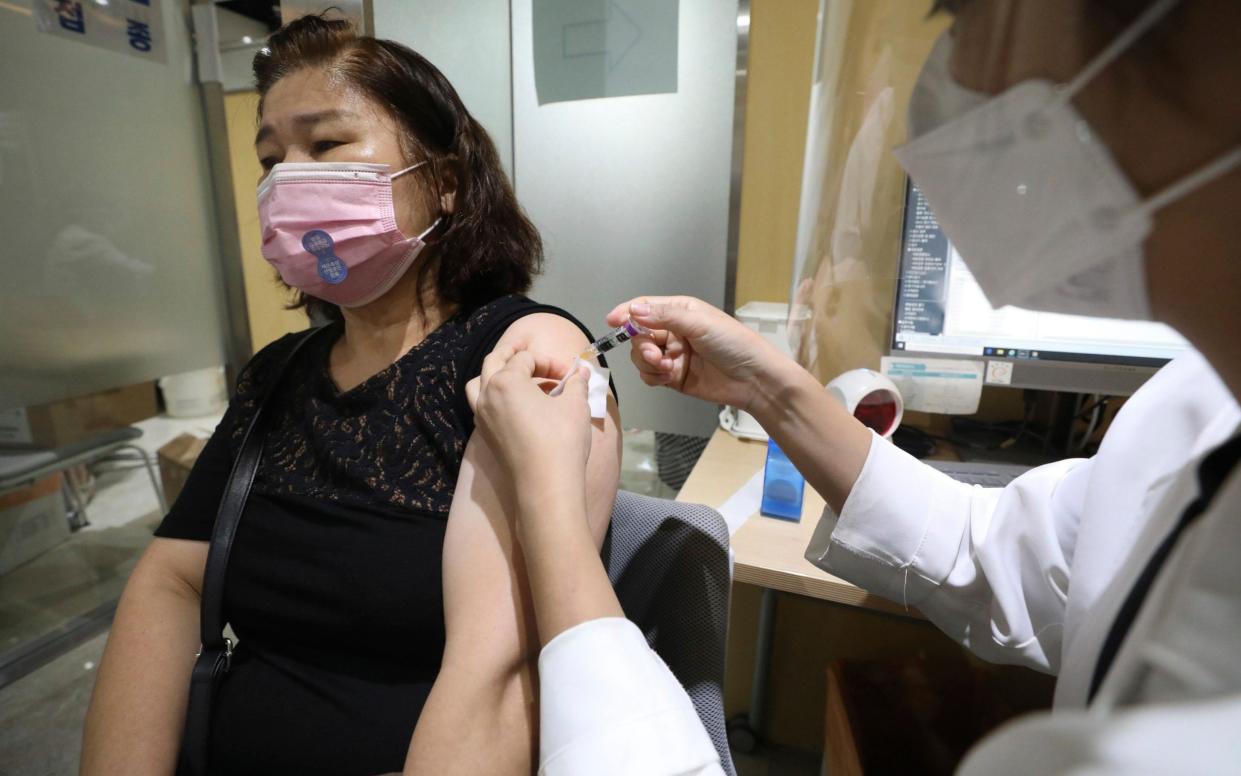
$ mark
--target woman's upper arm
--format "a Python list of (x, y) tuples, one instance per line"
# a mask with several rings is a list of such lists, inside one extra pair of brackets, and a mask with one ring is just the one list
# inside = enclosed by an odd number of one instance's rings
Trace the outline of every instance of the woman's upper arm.
[[(614, 396), (609, 392), (607, 396), (607, 413), (604, 418), (595, 421), (587, 473), (587, 502), (588, 515), (597, 545), (601, 545), (608, 526), (619, 480), (621, 445), (619, 410)], [(520, 342), (528, 343), (529, 349), (560, 357), (570, 357), (580, 352), (589, 343), (585, 335), (571, 321), (553, 314), (541, 313), (520, 318), (502, 336), (497, 347)]]
[[(443, 558), (445, 616), (448, 641), (445, 660), (465, 659), (477, 669), (481, 662), (502, 664), (536, 657), (539, 644), (534, 631), (533, 613), (521, 583), (520, 554), (514, 555), (512, 495), (502, 490), (507, 479), (481, 434), (474, 434), (467, 445), (447, 526)], [(609, 396), (607, 417), (595, 422), (587, 478), (588, 517), (598, 546), (606, 533), (619, 477), (620, 443), (618, 410), (614, 398)], [(557, 354), (579, 352), (588, 340), (570, 321), (553, 315), (539, 314), (521, 319), (508, 329), (496, 347), (522, 339), (533, 349)]]
[[(541, 646), (522, 553), (517, 552), (510, 473), (502, 470), (497, 457), (482, 433), (473, 435), (466, 446), (447, 523), (443, 549), (443, 594), (446, 640), (440, 671), (418, 724), (406, 762), (406, 772), (444, 771), (443, 762), (453, 762), (453, 772), (529, 773), (537, 762), (537, 683), (534, 667)], [(615, 400), (610, 400), (606, 417), (595, 421), (586, 478), (587, 514), (598, 547), (606, 532), (619, 476), (619, 423)], [(548, 353), (570, 355), (581, 350), (587, 341), (572, 323), (555, 315), (531, 315), (510, 326), (496, 346), (512, 344), (519, 339), (528, 347)]]
[(140, 559), (131, 576), (192, 599), (196, 602), (200, 598), (209, 543), (205, 541), (155, 537)]

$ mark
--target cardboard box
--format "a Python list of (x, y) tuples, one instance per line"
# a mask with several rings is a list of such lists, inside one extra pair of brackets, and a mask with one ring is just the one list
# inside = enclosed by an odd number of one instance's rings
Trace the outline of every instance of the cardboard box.
[(160, 448), (157, 453), (160, 474), (165, 497), (169, 505), (173, 503), (184, 486), (190, 471), (208, 440), (188, 433), (183, 433)]
[(0, 445), (39, 448), (56, 448), (76, 442), (98, 433), (125, 427), (158, 414), (158, 408), (155, 382), (151, 381), (75, 398), (0, 413)]
[(55, 473), (26, 486), (0, 493), (0, 574), (4, 574), (44, 553), (67, 539), (70, 534), (61, 487), (61, 473)]

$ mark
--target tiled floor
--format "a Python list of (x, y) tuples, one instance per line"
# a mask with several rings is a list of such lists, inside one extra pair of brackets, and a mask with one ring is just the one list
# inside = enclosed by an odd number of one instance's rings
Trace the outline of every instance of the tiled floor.
[(106, 634), (100, 634), (34, 672), (0, 690), (0, 770), (12, 776), (64, 776), (77, 773), (82, 725), (95, 677), (95, 670), (103, 651)]

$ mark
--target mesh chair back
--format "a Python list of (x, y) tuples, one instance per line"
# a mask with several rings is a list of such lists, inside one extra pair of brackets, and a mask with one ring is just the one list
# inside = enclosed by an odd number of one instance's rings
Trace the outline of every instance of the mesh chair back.
[(718, 751), (725, 774), (736, 776), (729, 749), (723, 703), (723, 685), (725, 644), (731, 584), (728, 554), (729, 538), (725, 521), (716, 511), (701, 505), (686, 504), (619, 491), (602, 555), (625, 615), (645, 633), (649, 645), (664, 661), (686, 689), (706, 729)]

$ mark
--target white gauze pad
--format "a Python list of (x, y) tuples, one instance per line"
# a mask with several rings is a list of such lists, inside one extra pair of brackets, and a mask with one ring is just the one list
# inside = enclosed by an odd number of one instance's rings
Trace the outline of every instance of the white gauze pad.
[(590, 371), (588, 386), (588, 402), (592, 419), (603, 419), (607, 413), (607, 398), (609, 390), (609, 370), (601, 366), (595, 361), (582, 361), (578, 359), (578, 365), (587, 367)]
[(592, 419), (600, 419), (606, 416), (607, 408), (607, 398), (609, 387), (609, 370), (592, 361), (585, 361), (579, 358), (574, 361), (567, 376), (549, 392), (549, 396), (559, 396), (563, 391), (564, 386), (570, 376), (575, 375), (580, 367), (585, 367), (590, 371), (587, 400)]

